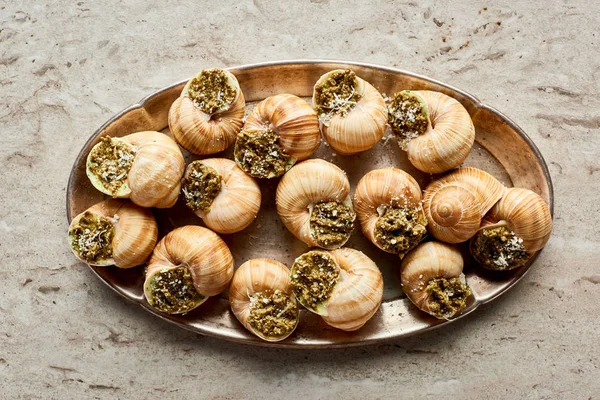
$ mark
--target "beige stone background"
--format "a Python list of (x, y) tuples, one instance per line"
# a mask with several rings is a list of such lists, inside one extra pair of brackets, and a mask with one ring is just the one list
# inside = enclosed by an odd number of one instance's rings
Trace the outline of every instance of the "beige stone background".
[[(30, 399), (110, 398), (143, 399), (151, 397), (233, 399), (256, 398), (456, 398), (595, 399), (600, 397), (600, 265), (599, 195), (600, 183), (600, 2), (585, 0), (532, 2), (468, 0), (442, 1), (208, 1), (32, 1), (0, 0), (0, 139), (0, 397)], [(555, 229), (549, 244), (528, 275), (506, 295), (451, 326), (408, 339), (369, 347), (330, 351), (292, 351), (250, 347), (195, 335), (167, 324), (129, 304), (105, 287), (84, 265), (75, 261), (66, 244), (65, 188), (72, 163), (87, 138), (110, 116), (157, 89), (188, 77), (199, 69), (292, 58), (346, 59), (398, 67), (438, 79), (472, 93), (511, 117), (531, 136), (547, 159), (556, 188)]]

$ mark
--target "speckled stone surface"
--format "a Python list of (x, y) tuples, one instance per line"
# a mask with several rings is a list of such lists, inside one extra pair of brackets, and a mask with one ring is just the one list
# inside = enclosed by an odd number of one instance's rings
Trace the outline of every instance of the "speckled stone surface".
[[(228, 399), (263, 398), (532, 398), (598, 398), (600, 391), (600, 352), (598, 307), (600, 295), (600, 239), (598, 194), (600, 190), (600, 88), (599, 49), (600, 3), (580, 0), (536, 2), (495, 1), (459, 0), (451, 2), (413, 1), (220, 1), (183, 1), (168, 7), (161, 1), (0, 1), (0, 202), (0, 398), (197, 398)], [(511, 292), (451, 326), (409, 339), (369, 347), (330, 351), (291, 351), (250, 347), (199, 336), (176, 328), (125, 302), (97, 280), (86, 266), (75, 261), (66, 243), (65, 188), (72, 163), (88, 136), (112, 115), (158, 88), (183, 79), (202, 68), (297, 58), (347, 59), (397, 67), (430, 76), (468, 91), (511, 117), (532, 137), (548, 161), (555, 186), (555, 231), (547, 247), (527, 276)]]

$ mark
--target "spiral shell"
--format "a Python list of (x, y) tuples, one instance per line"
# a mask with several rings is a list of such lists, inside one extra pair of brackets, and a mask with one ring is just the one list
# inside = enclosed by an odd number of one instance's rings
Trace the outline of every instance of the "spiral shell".
[[(119, 198), (130, 198), (134, 203), (143, 207), (169, 208), (174, 205), (179, 195), (181, 178), (184, 170), (184, 161), (182, 153), (176, 143), (166, 135), (156, 131), (145, 131), (131, 134), (120, 138), (103, 138), (101, 142), (95, 145), (88, 155), (86, 166), (86, 173), (95, 188), (104, 193)], [(106, 161), (114, 163), (112, 169), (101, 169), (107, 165)], [(120, 175), (113, 179), (116, 174)]]
[(109, 199), (96, 204), (74, 218), (69, 227), (69, 239), (73, 252), (77, 258), (90, 265), (103, 266), (114, 265), (120, 268), (130, 268), (143, 264), (150, 255), (157, 241), (158, 228), (155, 220), (150, 210), (143, 208), (124, 200)]
[[(382, 138), (386, 128), (388, 112), (382, 95), (370, 83), (356, 76), (356, 83), (354, 90), (360, 98), (346, 114), (334, 112), (319, 115), (322, 125), (322, 132), (329, 145), (338, 153), (344, 155), (350, 155), (367, 150), (375, 146)], [(355, 76), (353, 72), (341, 70), (333, 70), (321, 76), (314, 86), (312, 102), (314, 107), (320, 106), (317, 92), (318, 88), (328, 83), (337, 74), (351, 74)]]
[[(424, 133), (410, 139), (406, 145), (406, 149), (409, 161), (419, 170), (429, 173), (441, 173), (457, 167), (467, 158), (473, 145), (475, 137), (475, 128), (468, 112), (457, 100), (442, 93), (431, 91), (405, 91), (396, 94), (395, 98), (401, 95), (409, 95), (416, 96), (422, 104), (428, 120), (427, 127)], [(394, 112), (390, 105), (389, 116), (392, 121), (396, 115), (401, 119), (409, 117), (401, 110)], [(391, 123), (392, 129), (396, 134), (395, 125)], [(393, 98), (391, 104), (395, 103)], [(409, 118), (414, 119), (414, 115)]]
[(335, 248), (340, 247), (349, 239), (352, 229), (351, 225), (348, 232), (344, 233), (345, 239), (329, 244), (319, 240), (319, 232), (315, 231), (316, 227), (311, 226), (311, 216), (317, 204), (325, 202), (334, 202), (340, 204), (349, 209), (349, 213), (353, 222), (355, 217), (350, 197), (350, 185), (345, 172), (335, 165), (320, 159), (311, 159), (299, 163), (283, 176), (277, 188), (276, 197), (277, 213), (288, 230), (296, 237), (311, 247)]
[(144, 294), (149, 304), (159, 311), (171, 314), (180, 314), (189, 312), (203, 303), (210, 296), (214, 296), (225, 290), (231, 281), (233, 274), (233, 256), (225, 243), (217, 234), (206, 228), (188, 225), (178, 228), (167, 234), (157, 245), (148, 264), (144, 286)]
[(472, 167), (466, 167), (457, 169), (435, 180), (426, 187), (424, 194), (424, 203), (423, 207), (428, 221), (428, 230), (435, 238), (448, 243), (456, 243), (463, 242), (471, 238), (478, 230), (483, 216), (502, 196), (505, 187), (492, 176), (486, 172)]
[(193, 211), (203, 220), (207, 227), (221, 234), (228, 234), (238, 232), (244, 229), (252, 223), (258, 214), (261, 203), (261, 193), (260, 188), (254, 179), (245, 174), (234, 161), (221, 158), (196, 160), (189, 165), (184, 175), (184, 189), (187, 183), (192, 180), (191, 174), (195, 163), (201, 164), (212, 168), (220, 178), (221, 188), (206, 212), (199, 209)]
[(459, 250), (447, 244), (436, 242), (427, 242), (419, 245), (405, 256), (401, 265), (401, 281), (403, 289), (410, 301), (421, 310), (441, 319), (447, 319), (452, 317), (463, 310), (467, 304), (467, 300), (472, 294), (462, 273), (463, 267), (463, 259)]
[[(309, 310), (320, 315), (327, 324), (336, 328), (347, 331), (354, 331), (360, 329), (379, 309), (383, 296), (383, 278), (376, 264), (368, 257), (359, 251), (348, 248), (343, 248), (331, 251), (314, 250), (304, 254), (297, 258), (292, 268), (291, 277), (292, 287), (299, 302)], [(325, 281), (326, 285), (331, 284), (330, 292), (322, 297), (323, 300), (312, 308), (307, 302), (306, 296), (312, 296), (313, 285), (306, 286), (300, 263), (307, 258), (315, 255), (328, 261), (333, 269), (337, 271), (335, 279), (329, 282)]]
[(317, 115), (308, 103), (295, 95), (287, 94), (280, 94), (269, 97), (258, 103), (246, 120), (244, 130), (264, 130), (269, 129), (275, 132), (279, 137), (279, 143), (286, 153), (297, 162), (306, 159), (319, 147), (321, 140)]
[[(245, 328), (262, 339), (271, 342), (281, 341), (293, 333), (299, 321), (299, 312), (296, 300), (292, 293), (290, 282), (289, 271), (286, 266), (274, 260), (266, 259), (251, 259), (240, 266), (236, 271), (229, 290), (229, 300), (232, 311), (236, 317)], [(272, 295), (279, 296), (279, 298), (273, 299)], [(267, 309), (262, 308), (266, 305)]]
[[(224, 150), (234, 143), (237, 134), (242, 127), (245, 110), (245, 99), (238, 82), (234, 75), (226, 70), (203, 70), (187, 83), (180, 96), (172, 105), (169, 111), (168, 123), (171, 132), (179, 144), (187, 150), (195, 154), (202, 155), (214, 154)], [(190, 86), (195, 79), (199, 79), (203, 73), (216, 73), (223, 72), (227, 79), (227, 86), (235, 91), (235, 96), (232, 102), (225, 105), (211, 113), (207, 113), (195, 103), (190, 96)]]
[[(396, 253), (402, 256), (412, 248), (418, 244), (425, 234), (427, 221), (424, 215), (421, 202), (421, 190), (418, 184), (412, 176), (398, 168), (385, 168), (371, 171), (360, 180), (355, 191), (353, 204), (364, 235), (377, 247), (389, 253)], [(398, 245), (390, 247), (381, 242), (376, 236), (379, 227), (378, 222), (386, 214), (388, 208), (402, 211), (402, 215), (408, 215), (410, 219), (401, 225), (407, 229), (397, 239), (394, 234), (392, 240), (395, 245), (397, 241), (409, 240), (401, 250)], [(394, 227), (397, 231), (399, 226)]]

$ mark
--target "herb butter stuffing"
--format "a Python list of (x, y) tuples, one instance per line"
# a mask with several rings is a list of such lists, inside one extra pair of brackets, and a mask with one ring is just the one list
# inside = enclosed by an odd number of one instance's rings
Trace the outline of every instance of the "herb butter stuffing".
[(290, 158), (279, 143), (279, 136), (271, 130), (253, 130), (255, 131), (242, 130), (237, 137), (234, 153), (235, 158), (244, 171), (254, 177), (259, 178), (269, 178), (278, 177), (284, 174), (290, 163)]
[(314, 205), (310, 218), (310, 231), (312, 236), (318, 245), (327, 248), (338, 247), (342, 245), (347, 241), (353, 230), (353, 225), (356, 215), (351, 208), (339, 202), (332, 201), (318, 203)]
[(393, 133), (397, 135), (399, 144), (402, 149), (406, 150), (408, 143), (413, 139), (423, 134), (427, 130), (428, 124), (428, 116), (426, 107), (422, 100), (414, 94), (409, 91), (404, 91), (396, 93), (388, 106), (388, 121)]
[(182, 190), (188, 207), (194, 211), (199, 211), (208, 212), (212, 203), (221, 190), (222, 186), (222, 178), (213, 168), (205, 165), (198, 161), (194, 161), (189, 165), (190, 171), (184, 180), (183, 186)]
[(196, 307), (205, 297), (196, 291), (193, 283), (191, 274), (187, 267), (182, 266), (170, 269), (165, 269), (153, 276), (150, 283), (151, 296), (149, 296), (149, 302), (153, 307), (162, 312), (172, 314), (177, 314), (186, 313)]
[(298, 319), (298, 308), (296, 303), (286, 294), (279, 290), (260, 292), (250, 297), (250, 313), (247, 321), (253, 329), (259, 332), (266, 337), (271, 337), (275, 338), (285, 336), (295, 329)]
[(449, 318), (461, 311), (466, 307), (466, 300), (472, 293), (470, 288), (458, 278), (437, 278), (430, 281), (425, 289), (428, 296), (428, 302), (429, 312), (437, 318)]
[(515, 235), (515, 233), (504, 226), (494, 228), (484, 229), (478, 232), (471, 243), (471, 251), (475, 259), (483, 266), (489, 269), (496, 270), (509, 270), (524, 266), (530, 257), (530, 255), (523, 245), (523, 240)]
[(89, 263), (94, 263), (106, 260), (111, 258), (113, 254), (112, 243), (114, 236), (114, 225), (109, 219), (100, 215), (94, 214), (88, 211), (84, 213), (77, 223), (70, 229), (70, 235), (72, 238), (72, 245), (74, 252), (80, 256), (85, 261)]
[(310, 251), (297, 258), (294, 263), (291, 270), (291, 284), (295, 295), (302, 305), (312, 310), (316, 310), (318, 306), (329, 298), (333, 289), (339, 278), (340, 273), (339, 268), (329, 254), (317, 251)]
[(355, 73), (349, 69), (342, 71), (337, 71), (331, 74), (327, 80), (315, 86), (315, 109), (322, 121), (326, 122), (335, 115), (346, 116), (348, 112), (352, 110), (361, 98), (361, 95), (356, 92), (356, 88), (359, 84)]
[(217, 69), (204, 70), (190, 81), (187, 87), (188, 93), (188, 97), (194, 102), (195, 106), (199, 108), (204, 112), (208, 114), (213, 114), (216, 112), (225, 110), (234, 100), (236, 96), (236, 89), (229, 84), (227, 76), (224, 71)]
[(116, 193), (127, 181), (127, 176), (132, 166), (135, 154), (131, 146), (123, 141), (108, 137), (104, 137), (92, 150), (89, 156), (88, 167), (95, 177), (100, 180), (101, 184), (112, 193)]
[(377, 243), (385, 250), (400, 254), (404, 254), (413, 248), (420, 242), (427, 232), (425, 227), (426, 221), (422, 213), (417, 209), (400, 208), (386, 207), (383, 215), (378, 218), (375, 225), (374, 233)]

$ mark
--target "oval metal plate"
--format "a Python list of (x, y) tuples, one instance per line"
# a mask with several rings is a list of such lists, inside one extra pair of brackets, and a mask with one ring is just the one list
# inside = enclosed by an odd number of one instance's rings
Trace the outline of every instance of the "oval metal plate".
[[(361, 250), (375, 261), (383, 273), (385, 284), (384, 302), (375, 316), (361, 329), (355, 332), (345, 332), (329, 327), (316, 315), (301, 310), (301, 321), (295, 333), (283, 342), (266, 343), (247, 332), (230, 311), (226, 293), (210, 299), (199, 308), (184, 316), (172, 316), (159, 313), (149, 307), (142, 295), (143, 266), (127, 270), (110, 267), (90, 267), (99, 278), (117, 293), (156, 316), (189, 330), (232, 341), (269, 346), (313, 348), (353, 346), (400, 338), (446, 325), (473, 312), (481, 305), (496, 298), (517, 283), (527, 271), (529, 266), (511, 272), (494, 273), (476, 268), (468, 253), (464, 252), (466, 262), (465, 273), (474, 294), (473, 300), (461, 315), (450, 321), (436, 320), (417, 310), (402, 293), (398, 279), (399, 259), (375, 248), (356, 228), (347, 246)], [(553, 189), (547, 165), (533, 142), (514, 122), (468, 93), (432, 79), (401, 70), (362, 63), (320, 60), (292, 60), (228, 68), (237, 77), (248, 103), (247, 114), (259, 100), (278, 93), (291, 93), (310, 100), (314, 83), (324, 73), (332, 69), (349, 68), (378, 88), (381, 93), (390, 95), (402, 89), (439, 91), (455, 98), (463, 104), (469, 112), (476, 128), (476, 144), (465, 164), (483, 169), (494, 175), (506, 185), (528, 188), (540, 194), (553, 210)], [(69, 179), (66, 202), (68, 220), (105, 197), (93, 188), (85, 173), (85, 161), (90, 148), (103, 136), (123, 136), (137, 131), (156, 130), (169, 134), (167, 120), (169, 107), (179, 95), (186, 81), (182, 81), (152, 94), (113, 117), (91, 136), (76, 159)], [(248, 229), (236, 234), (223, 236), (235, 256), (236, 266), (253, 257), (268, 257), (276, 259), (290, 266), (294, 258), (308, 249), (291, 235), (279, 220), (274, 209), (274, 196), (277, 182), (262, 181), (263, 203), (258, 219)], [(424, 189), (431, 177), (413, 168), (387, 131), (383, 140), (371, 150), (352, 157), (337, 156), (324, 142), (314, 156), (333, 162), (347, 172), (353, 188), (361, 177), (371, 169), (394, 166), (410, 172)], [(160, 237), (177, 226), (203, 223), (179, 201), (171, 210), (154, 210), (160, 229)], [(231, 158), (231, 150), (214, 156)], [(187, 162), (197, 158), (184, 151)]]

